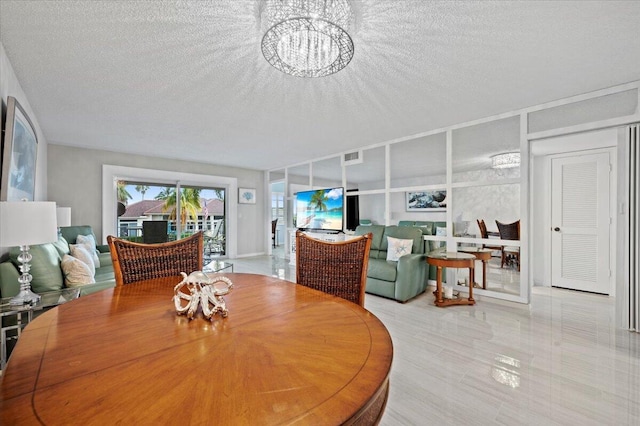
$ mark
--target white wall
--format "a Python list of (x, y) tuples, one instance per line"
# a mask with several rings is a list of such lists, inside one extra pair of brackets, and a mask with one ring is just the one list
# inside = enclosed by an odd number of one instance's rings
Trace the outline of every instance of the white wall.
[[(549, 286), (550, 268), (550, 233), (545, 231), (551, 228), (550, 217), (551, 206), (550, 201), (551, 178), (550, 161), (551, 155), (597, 149), (616, 147), (618, 142), (618, 129), (613, 128), (603, 130), (580, 133), (532, 142), (531, 147), (533, 158), (533, 172), (532, 231), (531, 241), (532, 247), (532, 260), (533, 284), (539, 286)], [(617, 159), (614, 153), (610, 160), (615, 164)], [(614, 211), (616, 200), (611, 200)], [(612, 174), (613, 184), (615, 184), (616, 176)], [(615, 244), (610, 247), (615, 252)]]
[[(2, 129), (4, 129), (8, 96), (13, 96), (21, 105), (31, 120), (35, 128), (38, 141), (37, 160), (36, 164), (35, 201), (44, 201), (48, 200), (47, 193), (47, 152), (48, 144), (46, 139), (40, 128), (37, 118), (16, 76), (12, 66), (7, 56), (3, 45), (0, 42), (0, 88)], [(7, 252), (7, 248), (0, 248), (0, 254)]]
[(385, 220), (385, 194), (371, 194), (369, 195), (359, 195), (359, 215), (360, 219), (369, 219), (375, 224), (386, 225)]
[[(488, 229), (498, 231), (494, 219), (507, 223), (520, 219), (520, 191), (519, 184), (512, 184), (489, 185), (454, 188), (453, 194), (447, 194), (447, 207), (453, 209), (452, 215), (454, 223), (463, 217), (470, 218), (470, 223), (468, 232), (480, 236), (475, 219), (485, 219)], [(401, 220), (428, 221), (446, 221), (446, 212), (406, 212), (406, 192), (395, 192), (390, 194), (391, 224), (396, 224)], [(505, 169), (501, 171), (499, 177), (494, 169), (482, 169), (453, 174), (453, 182), (481, 182), (502, 179), (519, 179), (519, 169)], [(383, 218), (384, 196), (379, 196), (375, 204), (370, 202), (369, 207), (373, 207), (379, 214), (378, 216)], [(417, 179), (403, 179), (395, 182), (394, 186), (413, 186), (422, 183)], [(436, 182), (441, 182), (445, 180), (445, 176), (429, 176)]]
[[(531, 284), (544, 282), (545, 260), (540, 268), (535, 266), (548, 251), (543, 241), (539, 239), (534, 247), (532, 239), (540, 237), (546, 226), (539, 221), (547, 207), (540, 203), (540, 197), (550, 193), (543, 182), (533, 182), (534, 169), (539, 176), (543, 171), (533, 157), (547, 155), (541, 149), (582, 150), (603, 146), (600, 141), (582, 137), (596, 128), (615, 133), (619, 127), (639, 120), (640, 89), (638, 80), (629, 83), (484, 118), (377, 144), (362, 148), (364, 160), (362, 164), (342, 167), (343, 182), (349, 188), (356, 186), (360, 193), (360, 217), (371, 219), (382, 224), (391, 224), (401, 220), (439, 220), (437, 216), (454, 225), (462, 219), (474, 222), (469, 216), (480, 216), (475, 210), (483, 201), (477, 195), (486, 190), (486, 197), (507, 198), (506, 202), (484, 208), (488, 215), (497, 217), (506, 222), (520, 218), (525, 223), (521, 230), (522, 263), (520, 295), (514, 298), (497, 292), (495, 297), (526, 303), (530, 302)], [(409, 213), (405, 211), (403, 191), (444, 188), (452, 192), (446, 213)], [(500, 142), (502, 147), (521, 152), (522, 158), (520, 170), (507, 173), (494, 171), (495, 177), (486, 173), (490, 165), (491, 148), (483, 140)], [(433, 176), (442, 175), (443, 150), (437, 158), (431, 153), (420, 155), (421, 149), (427, 147), (424, 138), (434, 137), (444, 135), (446, 146), (446, 179), (433, 183)], [(471, 130), (485, 131), (497, 123), (506, 123), (512, 130), (505, 146), (492, 133), (484, 138), (468, 134)], [(459, 180), (460, 171), (475, 165), (482, 166), (481, 176), (469, 176)], [(304, 169), (304, 164), (267, 172), (284, 176), (287, 171)], [(460, 134), (468, 139), (468, 146), (459, 146)], [(432, 167), (425, 166), (424, 157), (436, 161)], [(396, 148), (399, 161), (388, 155)], [(466, 155), (461, 156), (453, 151), (460, 148)], [(612, 256), (622, 256), (626, 253), (612, 251)], [(469, 231), (473, 234), (478, 234), (475, 224)], [(562, 134), (562, 142), (551, 139)], [(620, 218), (612, 212), (612, 218), (624, 219), (622, 212)], [(533, 132), (529, 125), (532, 121), (536, 123)], [(439, 171), (425, 176), (426, 170)], [(618, 275), (624, 271), (619, 267), (614, 272)], [(473, 188), (468, 195), (463, 194), (468, 188)], [(615, 137), (609, 147), (618, 143)], [(407, 161), (418, 158), (419, 163)], [(609, 190), (615, 194), (615, 185)], [(488, 158), (477, 162), (483, 155)], [(512, 128), (519, 128), (517, 135)], [(447, 243), (455, 243), (452, 237)], [(519, 202), (520, 208), (513, 208)]]
[(512, 223), (520, 219), (520, 184), (502, 184), (495, 185), (455, 188), (452, 197), (446, 196), (453, 207), (453, 223), (463, 220), (463, 216), (469, 218), (469, 228), (467, 232), (477, 236), (481, 236), (476, 220), (484, 219), (488, 231), (499, 231), (495, 222), (497, 220), (503, 223)]
[[(7, 101), (8, 96), (12, 96), (17, 99), (31, 120), (35, 128), (37, 136), (38, 142), (35, 193), (35, 200), (40, 201), (47, 201), (47, 154), (48, 142), (41, 130), (36, 116), (16, 76), (12, 66), (1, 42), (0, 44), (0, 96), (2, 100), (2, 112), (1, 116), (4, 121), (6, 115)], [(5, 124), (3, 120), (2, 125), (3, 130)]]
[[(100, 150), (87, 149), (51, 144), (48, 152), (49, 172), (48, 189), (49, 199), (72, 209), (72, 225), (91, 225), (99, 240), (104, 240), (102, 225), (102, 165), (108, 165), (130, 167), (236, 178), (238, 187), (251, 188), (264, 188), (264, 173), (260, 171), (200, 163), (118, 153)], [(241, 257), (264, 253), (267, 244), (265, 231), (262, 227), (269, 222), (264, 215), (266, 203), (271, 201), (265, 199), (263, 191), (258, 191), (256, 204), (242, 204), (237, 206), (237, 256)]]

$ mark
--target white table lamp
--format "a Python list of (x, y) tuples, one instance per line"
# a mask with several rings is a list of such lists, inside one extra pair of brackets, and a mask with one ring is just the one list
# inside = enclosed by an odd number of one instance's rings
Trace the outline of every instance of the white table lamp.
[(55, 202), (41, 202), (20, 201), (16, 202), (0, 202), (0, 247), (8, 247), (19, 246), (21, 252), (17, 259), (21, 264), (20, 269), (21, 275), (18, 280), (20, 284), (20, 293), (9, 301), (13, 305), (31, 304), (39, 301), (40, 296), (32, 292), (30, 284), (33, 277), (29, 274), (31, 257), (28, 246), (58, 241), (57, 228), (56, 206)]

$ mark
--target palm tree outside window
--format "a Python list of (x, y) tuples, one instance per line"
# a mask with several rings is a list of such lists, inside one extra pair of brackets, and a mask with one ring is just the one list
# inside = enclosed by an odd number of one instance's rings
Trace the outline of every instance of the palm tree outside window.
[[(134, 182), (121, 180), (118, 185), (118, 194), (126, 198), (128, 202), (125, 212), (118, 220), (119, 237), (135, 241), (142, 241), (142, 222), (147, 221), (167, 221), (167, 239), (172, 240), (185, 237), (199, 231), (205, 231), (205, 241), (208, 235), (211, 241), (209, 253), (211, 257), (225, 255), (226, 251), (225, 236), (225, 188), (211, 188), (191, 186), (163, 185), (141, 182)], [(178, 190), (179, 196), (175, 197)], [(212, 235), (214, 230), (217, 235)]]

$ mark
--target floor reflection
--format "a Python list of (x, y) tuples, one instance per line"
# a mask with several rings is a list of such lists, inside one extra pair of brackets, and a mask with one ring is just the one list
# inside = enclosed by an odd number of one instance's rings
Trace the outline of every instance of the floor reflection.
[[(364, 306), (383, 322), (391, 334), (394, 350), (389, 399), (381, 422), (382, 426), (435, 424), (440, 425), (565, 425), (640, 424), (640, 334), (618, 329), (615, 324), (615, 298), (547, 287), (533, 287), (530, 306), (478, 295), (475, 306), (435, 307), (433, 293), (426, 292), (405, 303), (366, 294)], [(273, 255), (229, 260), (235, 265), (235, 271), (271, 275), (295, 281), (295, 268), (284, 259), (282, 248), (276, 248)], [(515, 291), (520, 287), (518, 270), (500, 269), (499, 258), (492, 258), (489, 265), (489, 288), (498, 291)]]
[[(487, 290), (520, 295), (520, 273), (515, 266), (510, 265), (503, 268), (501, 268), (501, 259), (493, 257), (487, 264)], [(477, 265), (475, 270), (476, 276), (480, 276), (480, 277), (475, 280), (481, 282), (481, 267)]]

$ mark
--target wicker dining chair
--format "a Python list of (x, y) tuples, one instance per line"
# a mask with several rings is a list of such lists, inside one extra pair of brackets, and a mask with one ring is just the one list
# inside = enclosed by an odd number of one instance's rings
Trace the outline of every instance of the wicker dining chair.
[(272, 244), (274, 248), (275, 248), (277, 244), (276, 237), (276, 232), (278, 219), (277, 218), (271, 221), (271, 232)]
[(178, 275), (182, 272), (189, 273), (203, 269), (203, 233), (199, 232), (188, 237), (179, 240), (164, 243), (146, 244), (132, 242), (111, 236), (107, 237), (114, 269), (116, 284), (118, 286), (144, 280)]
[[(477, 219), (478, 228), (479, 228), (481, 236), (481, 238), (486, 239), (490, 238), (489, 237), (488, 231), (485, 223), (483, 219)], [(501, 252), (501, 256), (502, 258), (502, 251), (503, 247), (500, 245), (494, 245), (483, 243), (482, 248), (484, 249), (488, 249), (492, 250), (499, 251)]]
[[(520, 240), (520, 220), (508, 224), (502, 223), (496, 220), (496, 224), (500, 234), (500, 239), (505, 240)], [(515, 246), (511, 247), (507, 246), (502, 246), (501, 269), (507, 262), (507, 257), (511, 255), (515, 260), (518, 271), (520, 271), (520, 248)]]
[(296, 283), (337, 296), (364, 307), (364, 300), (369, 253), (373, 234), (369, 233), (346, 241), (334, 242), (329, 242), (312, 238), (299, 231), (296, 234)]

